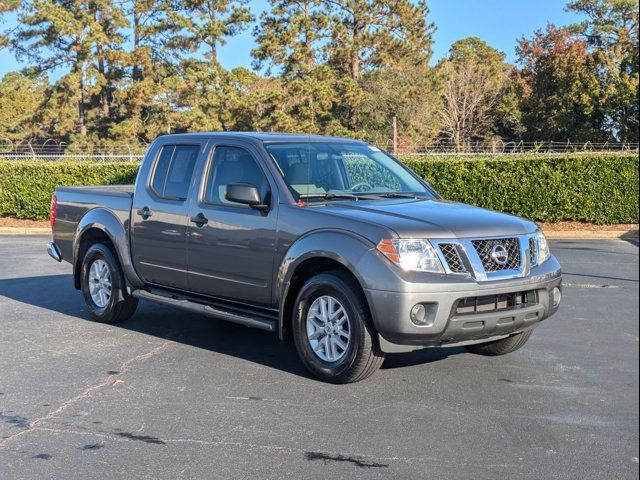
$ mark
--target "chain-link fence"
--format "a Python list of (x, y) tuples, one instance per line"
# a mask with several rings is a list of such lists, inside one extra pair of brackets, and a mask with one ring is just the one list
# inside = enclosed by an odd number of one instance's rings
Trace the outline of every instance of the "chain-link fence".
[[(461, 145), (445, 141), (414, 143), (394, 142), (390, 140), (385, 142), (371, 142), (386, 150), (399, 155), (406, 154), (430, 157), (465, 156), (497, 156), (506, 155), (510, 156), (528, 154), (548, 155), (590, 153), (598, 152), (605, 153), (638, 153), (639, 143), (593, 142), (559, 142), (551, 141), (529, 142), (520, 141), (516, 142), (495, 141), (471, 142)], [(0, 139), (0, 159), (25, 160), (32, 159), (53, 161), (58, 160), (121, 161), (135, 162), (141, 160), (148, 145), (144, 143), (81, 145), (49, 140), (41, 143), (31, 142), (16, 142)]]
[(143, 143), (103, 144), (86, 145), (70, 144), (53, 140), (48, 140), (44, 142), (17, 142), (0, 139), (0, 158), (15, 160), (35, 159), (40, 160), (75, 160), (110, 161), (128, 161), (133, 162), (141, 160), (149, 144)]
[(394, 143), (392, 139), (379, 145), (380, 147), (398, 154), (431, 155), (506, 155), (529, 154), (561, 154), (591, 152), (638, 152), (639, 143), (605, 142), (575, 142), (539, 141), (535, 142), (515, 141), (505, 141), (501, 140), (489, 141), (468, 142), (462, 145), (447, 141), (438, 141), (419, 143), (408, 143), (398, 142)]

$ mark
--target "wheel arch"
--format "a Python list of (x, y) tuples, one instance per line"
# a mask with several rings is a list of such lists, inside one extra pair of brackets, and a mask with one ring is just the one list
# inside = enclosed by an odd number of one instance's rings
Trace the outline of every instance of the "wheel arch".
[(95, 208), (86, 213), (77, 225), (73, 247), (73, 265), (74, 285), (76, 289), (80, 289), (80, 272), (82, 260), (89, 247), (96, 243), (105, 243), (111, 248), (119, 263), (124, 273), (126, 282), (135, 286), (141, 286), (142, 282), (133, 268), (129, 247), (129, 237), (128, 232), (114, 213), (104, 208)]
[(347, 275), (361, 291), (366, 305), (369, 307), (364, 290), (366, 286), (366, 281), (358, 270), (357, 266), (361, 258), (374, 248), (374, 244), (362, 237), (351, 232), (336, 230), (323, 230), (312, 232), (297, 240), (288, 250), (278, 271), (276, 286), (276, 296), (279, 312), (278, 333), (281, 340), (290, 339), (292, 315), (295, 302), (301, 288), (307, 280), (320, 273), (332, 271), (340, 271)]

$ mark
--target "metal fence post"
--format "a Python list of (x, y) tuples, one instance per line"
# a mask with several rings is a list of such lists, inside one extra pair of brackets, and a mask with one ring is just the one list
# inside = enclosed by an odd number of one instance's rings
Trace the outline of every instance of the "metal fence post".
[(398, 151), (398, 139), (397, 122), (397, 118), (394, 114), (392, 122), (393, 124), (393, 151), (394, 155), (397, 155)]

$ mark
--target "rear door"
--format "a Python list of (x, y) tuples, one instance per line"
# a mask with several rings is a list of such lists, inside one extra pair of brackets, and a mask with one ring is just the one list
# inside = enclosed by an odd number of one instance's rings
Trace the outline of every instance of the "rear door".
[[(271, 287), (274, 264), (277, 216), (277, 192), (273, 181), (259, 160), (259, 155), (252, 146), (239, 141), (223, 140), (214, 145), (204, 172), (202, 184), (198, 193), (193, 199), (190, 215), (192, 219), (205, 219), (207, 223), (189, 223), (189, 290), (198, 293), (267, 307), (271, 301)], [(268, 211), (257, 211), (248, 206), (231, 202), (225, 198), (227, 184), (244, 183), (256, 186), (270, 207)]]
[(137, 183), (132, 214), (132, 251), (135, 268), (145, 282), (174, 288), (187, 289), (187, 250), (188, 200), (195, 183), (194, 174), (199, 159), (205, 149), (204, 143), (195, 141), (187, 143), (167, 143), (161, 146), (156, 153), (152, 166), (146, 172), (145, 178)]

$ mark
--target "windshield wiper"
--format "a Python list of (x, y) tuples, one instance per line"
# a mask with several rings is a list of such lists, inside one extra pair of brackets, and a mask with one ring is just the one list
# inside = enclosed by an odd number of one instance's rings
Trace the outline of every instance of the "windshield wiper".
[(324, 200), (343, 199), (348, 199), (357, 200), (359, 197), (353, 194), (343, 193), (315, 193), (313, 194), (303, 194), (299, 195), (299, 199), (311, 199), (315, 198)]
[(397, 192), (380, 192), (376, 193), (374, 192), (370, 193), (365, 192), (358, 195), (361, 196), (374, 196), (386, 198), (410, 198), (414, 199), (418, 198), (418, 195), (413, 193)]

